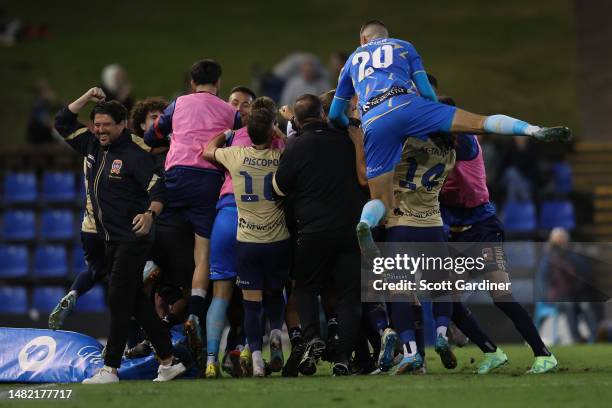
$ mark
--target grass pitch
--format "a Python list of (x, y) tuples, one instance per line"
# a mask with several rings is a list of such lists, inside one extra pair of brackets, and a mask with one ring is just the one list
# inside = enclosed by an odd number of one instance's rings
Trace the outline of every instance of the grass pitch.
[(338, 378), (331, 377), (328, 364), (320, 364), (317, 376), (289, 379), (276, 377), (261, 379), (234, 379), (227, 377), (217, 380), (186, 380), (160, 384), (147, 381), (126, 381), (106, 386), (84, 386), (80, 384), (50, 385), (33, 385), (41, 389), (73, 389), (71, 400), (49, 400), (43, 401), (7, 400), (8, 390), (26, 387), (29, 385), (0, 385), (0, 405), (5, 406), (86, 407), (90, 408), (103, 407), (175, 408), (197, 406), (210, 407), (287, 408), (328, 406), (343, 407), (382, 406), (391, 408), (396, 407), (438, 406), (445, 407), (578, 407), (606, 406), (612, 398), (612, 346), (605, 345), (589, 346), (555, 347), (553, 351), (559, 361), (559, 370), (555, 373), (540, 375), (524, 375), (532, 361), (532, 354), (526, 346), (503, 346), (510, 359), (510, 364), (489, 375), (477, 376), (471, 373), (482, 354), (474, 346), (456, 350), (459, 361), (458, 369), (452, 371), (444, 370), (433, 350), (428, 350), (427, 361), (430, 373), (425, 376), (362, 376)]

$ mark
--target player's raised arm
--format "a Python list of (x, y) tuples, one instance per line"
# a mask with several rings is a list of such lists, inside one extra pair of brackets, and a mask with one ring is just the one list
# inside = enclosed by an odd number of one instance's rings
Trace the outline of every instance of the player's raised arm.
[(203, 148), (202, 155), (203, 158), (211, 162), (219, 162), (215, 156), (217, 149), (221, 148), (227, 144), (229, 140), (233, 137), (234, 133), (232, 130), (227, 130), (218, 134)]

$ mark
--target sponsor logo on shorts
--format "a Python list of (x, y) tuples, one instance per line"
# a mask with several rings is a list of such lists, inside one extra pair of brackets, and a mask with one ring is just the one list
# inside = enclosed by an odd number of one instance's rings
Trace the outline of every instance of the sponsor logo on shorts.
[(245, 219), (241, 217), (238, 223), (238, 228), (250, 230), (250, 231), (265, 232), (271, 231), (277, 228), (277, 227), (281, 227), (285, 225), (284, 216), (271, 223), (267, 224), (258, 224), (250, 222)]

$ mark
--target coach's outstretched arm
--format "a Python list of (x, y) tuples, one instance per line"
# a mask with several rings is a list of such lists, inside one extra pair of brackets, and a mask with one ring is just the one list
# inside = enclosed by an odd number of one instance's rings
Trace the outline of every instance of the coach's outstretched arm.
[(87, 146), (91, 141), (95, 139), (95, 135), (84, 125), (78, 122), (77, 117), (82, 108), (90, 102), (98, 103), (105, 100), (106, 96), (101, 88), (94, 87), (86, 91), (83, 95), (63, 109), (59, 111), (55, 118), (55, 127), (58, 132), (72, 148), (83, 155), (87, 155)]

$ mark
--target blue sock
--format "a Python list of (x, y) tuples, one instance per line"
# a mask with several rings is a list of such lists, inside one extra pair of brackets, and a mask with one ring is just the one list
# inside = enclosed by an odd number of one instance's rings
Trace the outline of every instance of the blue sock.
[(247, 341), (251, 352), (256, 351), (262, 351), (262, 342), (263, 332), (262, 325), (263, 307), (261, 301), (250, 301), (246, 300), (243, 300), (244, 312), (245, 312), (244, 321)]
[(367, 202), (363, 207), (360, 222), (364, 222), (368, 224), (372, 228), (376, 227), (384, 216), (386, 212), (385, 204), (379, 199), (374, 199)]
[(227, 308), (229, 304), (229, 300), (213, 297), (211, 304), (209, 307), (206, 318), (206, 335), (208, 356), (214, 357), (215, 362), (218, 358), (218, 354), (221, 337), (225, 324), (225, 319)]
[(382, 303), (364, 303), (363, 306), (370, 326), (380, 333), (386, 329), (389, 325), (388, 322), (387, 311)]
[(452, 314), (452, 303), (448, 302), (433, 302), (433, 314), (436, 325), (436, 327), (448, 327), (450, 321), (450, 317)]
[(528, 123), (505, 115), (496, 114), (496, 115), (488, 116), (485, 120), (484, 125), (484, 129), (486, 132), (504, 135), (532, 135), (526, 132), (530, 126)]
[(264, 303), (265, 312), (268, 318), (270, 325), (270, 329), (273, 330), (277, 329), (281, 331), (284, 321), (285, 299), (282, 291), (276, 291), (271, 293), (266, 293), (264, 297)]
[(391, 316), (392, 325), (399, 335), (401, 343), (407, 346), (410, 352), (416, 352), (416, 350), (411, 350), (409, 343), (411, 341), (415, 341), (415, 331), (413, 311), (411, 303), (407, 302), (394, 302), (389, 304), (391, 309), (390, 318)]

